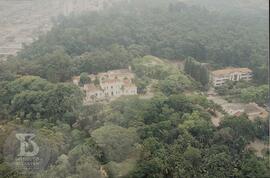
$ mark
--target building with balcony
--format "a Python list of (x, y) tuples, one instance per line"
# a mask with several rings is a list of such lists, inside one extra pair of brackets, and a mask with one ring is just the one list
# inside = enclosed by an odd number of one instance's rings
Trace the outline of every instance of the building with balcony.
[(253, 75), (252, 70), (251, 70), (247, 68), (224, 68), (226, 69), (216, 70), (211, 72), (211, 76), (210, 76), (212, 83), (214, 87), (218, 87), (224, 85), (227, 80), (233, 81), (246, 80), (246, 81), (251, 80)]
[[(137, 88), (133, 81), (134, 81), (135, 76), (131, 71), (130, 69), (121, 69), (119, 70), (112, 70), (105, 73), (100, 73), (96, 75), (88, 75), (88, 76), (91, 80), (91, 82), (82, 86), (80, 86), (80, 76), (73, 77), (73, 83), (81, 88), (85, 93), (85, 103), (91, 103), (97, 101), (108, 100), (122, 96), (131, 95), (137, 95)], [(99, 81), (95, 83), (94, 81)]]

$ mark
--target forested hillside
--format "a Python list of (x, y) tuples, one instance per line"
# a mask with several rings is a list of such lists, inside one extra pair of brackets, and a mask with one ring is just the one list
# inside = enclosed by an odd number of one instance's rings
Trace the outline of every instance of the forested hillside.
[[(269, 155), (269, 148), (262, 149), (259, 156), (254, 148), (248, 147), (256, 140), (263, 144), (269, 141), (268, 120), (258, 117), (251, 121), (245, 113), (238, 116), (231, 116), (218, 105), (207, 98), (204, 90), (209, 83), (207, 63), (213, 68), (229, 66), (241, 66), (253, 68), (255, 75), (254, 81), (225, 85), (223, 89), (217, 92), (235, 97), (244, 102), (256, 102), (262, 105), (266, 104), (268, 89), (266, 85), (257, 85), (267, 83), (267, 38), (266, 16), (260, 13), (234, 14), (221, 13), (197, 6), (183, 3), (175, 0), (137, 0), (124, 2), (103, 11), (88, 13), (78, 16), (59, 17), (51, 31), (21, 51), (18, 56), (0, 63), (0, 177), (9, 178), (175, 178), (270, 178)], [(88, 79), (87, 74), (95, 74), (114, 69), (128, 68), (130, 66), (135, 76), (134, 81), (138, 88), (138, 95), (121, 97), (109, 102), (83, 105), (85, 94), (71, 82), (72, 76), (84, 76)], [(13, 132), (23, 128), (35, 130), (37, 145), (44, 141), (48, 147), (45, 166), (33, 172), (25, 172), (24, 167), (17, 167), (6, 161), (17, 153), (6, 154), (20, 146), (8, 140)], [(216, 126), (211, 120), (219, 114), (224, 115)], [(252, 86), (247, 86), (252, 82)]]
[[(153, 1), (149, 0), (145, 2), (140, 0), (130, 3), (122, 3), (120, 7), (115, 7), (110, 10), (99, 13), (91, 13), (80, 16), (62, 17), (52, 30), (47, 35), (42, 37), (20, 53), (17, 59), (26, 59), (25, 63), (30, 62), (32, 66), (27, 66), (28, 71), (19, 71), (23, 73), (27, 73), (38, 74), (39, 66), (44, 56), (51, 57), (58, 49), (62, 50), (67, 59), (74, 58), (70, 64), (71, 66), (75, 63), (82, 64), (76, 56), (94, 55), (98, 53), (103, 53), (103, 58), (112, 64), (111, 55), (103, 51), (111, 51), (112, 46), (118, 45), (118, 50), (131, 52), (137, 55), (149, 54), (163, 58), (179, 60), (189, 56), (193, 57), (197, 60), (211, 63), (215, 66), (245, 66), (254, 69), (256, 74), (256, 78), (259, 83), (264, 83), (268, 80), (266, 75), (260, 75), (267, 72), (266, 64), (267, 62), (267, 37), (268, 29), (265, 24), (267, 23), (267, 15), (263, 13), (255, 14), (243, 13), (233, 15), (231, 14), (220, 14), (216, 11), (210, 11), (205, 8), (201, 8), (171, 1)], [(74, 68), (80, 71), (93, 72), (89, 65), (95, 66), (95, 62), (88, 62), (89, 66), (82, 69)], [(127, 58), (126, 66), (130, 62)]]

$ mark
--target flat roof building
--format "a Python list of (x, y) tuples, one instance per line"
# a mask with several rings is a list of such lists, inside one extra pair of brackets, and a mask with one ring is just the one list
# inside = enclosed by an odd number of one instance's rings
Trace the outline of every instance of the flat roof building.
[(218, 87), (224, 85), (227, 80), (233, 81), (246, 80), (246, 81), (251, 80), (253, 75), (252, 70), (251, 70), (248, 68), (235, 68), (229, 67), (231, 68), (228, 68), (217, 70), (211, 72), (211, 76), (210, 77), (214, 87)]

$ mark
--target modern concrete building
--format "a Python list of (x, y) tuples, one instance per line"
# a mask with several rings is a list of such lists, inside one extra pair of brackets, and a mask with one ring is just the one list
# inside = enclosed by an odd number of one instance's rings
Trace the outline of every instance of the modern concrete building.
[(227, 80), (233, 81), (246, 80), (251, 80), (253, 75), (251, 70), (247, 68), (224, 68), (226, 69), (216, 70), (211, 72), (211, 76), (210, 77), (214, 87), (218, 87), (223, 85), (226, 81)]

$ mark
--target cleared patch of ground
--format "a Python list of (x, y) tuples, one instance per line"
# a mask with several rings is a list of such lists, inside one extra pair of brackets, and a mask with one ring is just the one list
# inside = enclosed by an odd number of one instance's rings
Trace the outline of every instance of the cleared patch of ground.
[(256, 139), (255, 141), (250, 143), (247, 147), (247, 149), (251, 149), (255, 151), (255, 154), (259, 157), (263, 157), (264, 153), (267, 149), (270, 149), (270, 145), (265, 144), (263, 141)]
[(225, 112), (226, 112), (230, 115), (235, 115), (237, 116), (243, 113), (246, 113), (251, 121), (253, 121), (259, 117), (259, 118), (266, 119), (268, 118), (269, 114), (265, 109), (265, 108), (260, 107), (255, 103), (247, 103), (249, 104), (243, 103), (230, 103), (224, 99), (220, 96), (216, 95), (208, 95), (207, 99), (212, 101), (217, 104), (221, 106)]

